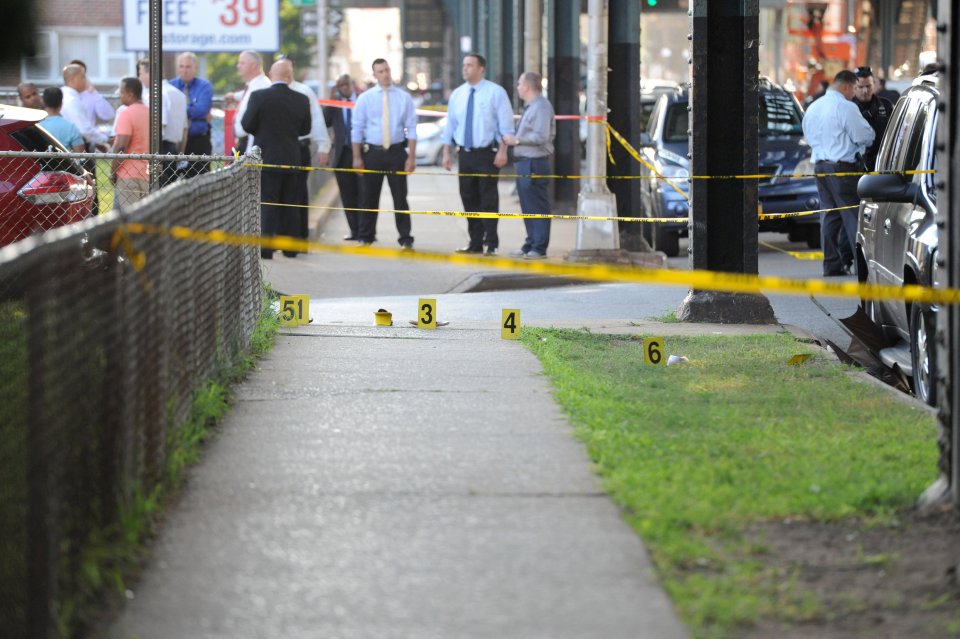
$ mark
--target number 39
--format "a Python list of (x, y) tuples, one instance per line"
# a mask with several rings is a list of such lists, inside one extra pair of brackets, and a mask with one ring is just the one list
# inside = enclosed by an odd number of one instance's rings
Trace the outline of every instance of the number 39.
[[(243, 12), (246, 14), (243, 18), (244, 24), (248, 26), (257, 26), (262, 22), (263, 16), (262, 0), (243, 0), (242, 7)], [(238, 9), (239, 0), (228, 0), (225, 7), (225, 11), (220, 17), (221, 24), (225, 26), (236, 26), (240, 18), (240, 12)]]

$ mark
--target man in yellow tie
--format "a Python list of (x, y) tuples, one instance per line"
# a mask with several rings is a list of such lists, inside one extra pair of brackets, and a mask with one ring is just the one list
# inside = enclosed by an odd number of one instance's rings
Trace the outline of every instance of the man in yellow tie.
[[(416, 142), (416, 113), (412, 98), (403, 90), (393, 85), (389, 64), (383, 59), (376, 59), (371, 66), (378, 85), (361, 94), (357, 99), (353, 113), (351, 135), (354, 168), (389, 172), (386, 176), (392, 194), (395, 211), (408, 211), (406, 175), (397, 172), (413, 173), (416, 166), (415, 150)], [(360, 213), (358, 239), (360, 245), (369, 245), (376, 240), (376, 226), (384, 173), (362, 173), (361, 208), (368, 209)], [(403, 249), (413, 250), (410, 214), (397, 212), (394, 217), (399, 235), (398, 242)]]

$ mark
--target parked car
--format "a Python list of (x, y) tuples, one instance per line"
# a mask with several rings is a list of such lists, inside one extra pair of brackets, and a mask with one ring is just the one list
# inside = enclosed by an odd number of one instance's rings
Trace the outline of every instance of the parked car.
[[(655, 248), (672, 257), (679, 253), (679, 238), (687, 235), (689, 162), (688, 158), (689, 102), (687, 92), (680, 91), (661, 94), (651, 114), (640, 151), (646, 163), (654, 167), (663, 178), (649, 177), (654, 174), (647, 166), (641, 165), (641, 175), (647, 177), (641, 180), (641, 207), (644, 217), (660, 218), (669, 217), (683, 218), (683, 222), (644, 225), (647, 238)], [(758, 194), (761, 211), (767, 213), (792, 213), (816, 210), (820, 205), (814, 177), (792, 178), (791, 174), (812, 174), (811, 151), (801, 133), (802, 108), (790, 92), (762, 77), (759, 87), (759, 173), (770, 176), (759, 181)], [(795, 217), (760, 221), (759, 230), (788, 233), (791, 240), (804, 241), (812, 248), (819, 247), (819, 215), (808, 215)]]
[(442, 161), (443, 144), (441, 139), (441, 135), (446, 125), (446, 117), (440, 118), (431, 118), (427, 121), (419, 122), (416, 127), (417, 138), (416, 153), (416, 161), (418, 165), (440, 165)]
[[(0, 161), (0, 246), (4, 246), (37, 232), (81, 220), (91, 214), (94, 204), (94, 190), (91, 177), (76, 160), (69, 158), (18, 158), (2, 157)], [(67, 153), (66, 149), (39, 124), (47, 115), (44, 111), (14, 106), (0, 105), (0, 151), (55, 151)]]
[[(645, 130), (650, 116), (657, 100), (660, 95), (676, 93), (682, 90), (680, 85), (673, 81), (657, 79), (641, 80), (640, 110), (638, 114), (640, 130)], [(582, 117), (579, 121), (579, 137), (581, 144), (581, 157), (586, 158), (586, 142), (589, 123)], [(579, 99), (579, 108), (581, 116), (587, 115), (586, 110), (586, 95), (581, 93)]]
[[(935, 220), (937, 208), (936, 178), (933, 174), (889, 174), (861, 176), (858, 187), (860, 202), (857, 239), (857, 271), (860, 282), (899, 286), (911, 285), (936, 286), (940, 277), (937, 265), (938, 234)], [(937, 309), (935, 305), (906, 302), (902, 300), (863, 300), (862, 307), (867, 316), (883, 331), (891, 346), (880, 351), (881, 360), (888, 366), (898, 368), (910, 379), (916, 396), (932, 406), (936, 401), (936, 353), (934, 343)], [(936, 168), (936, 131), (939, 118), (938, 103), (940, 98), (937, 75), (924, 75), (917, 79), (897, 102), (881, 142), (876, 169), (882, 171), (931, 170)]]

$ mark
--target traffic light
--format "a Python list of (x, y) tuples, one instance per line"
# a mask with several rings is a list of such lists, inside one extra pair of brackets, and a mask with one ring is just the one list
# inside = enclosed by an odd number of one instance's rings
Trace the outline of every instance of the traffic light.
[(689, 7), (689, 0), (641, 0), (641, 13), (660, 12), (686, 12)]

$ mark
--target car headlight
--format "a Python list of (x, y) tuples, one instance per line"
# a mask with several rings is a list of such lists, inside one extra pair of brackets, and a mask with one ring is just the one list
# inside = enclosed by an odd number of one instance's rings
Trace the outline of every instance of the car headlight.
[(805, 175), (812, 176), (815, 172), (815, 168), (810, 158), (799, 161), (793, 172), (796, 175)]

